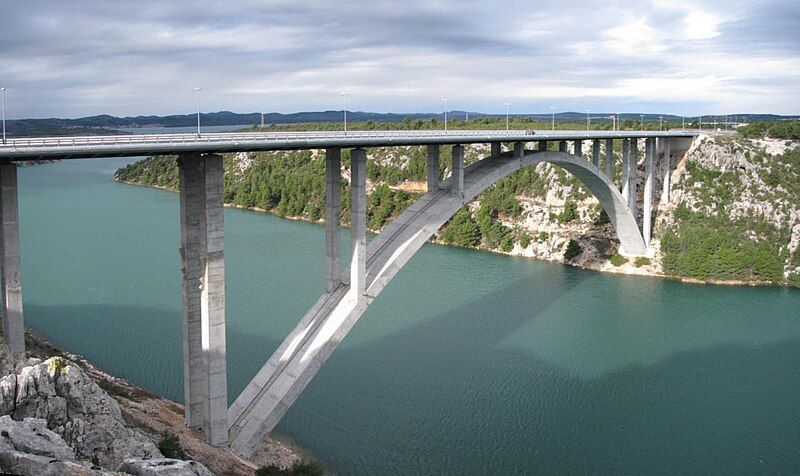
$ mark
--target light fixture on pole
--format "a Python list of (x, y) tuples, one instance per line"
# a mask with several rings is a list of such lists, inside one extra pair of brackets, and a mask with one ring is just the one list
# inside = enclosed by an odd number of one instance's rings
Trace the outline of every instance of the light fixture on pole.
[(347, 132), (347, 97), (350, 93), (346, 91), (340, 91), (340, 94), (343, 100), (343, 119), (344, 133), (346, 136)]
[(585, 111), (586, 113), (587, 125), (587, 129), (585, 130), (589, 131), (590, 127), (590, 110), (586, 109)]
[(200, 113), (199, 101), (200, 93), (202, 91), (202, 87), (195, 87), (194, 90), (196, 94), (196, 104), (197, 126), (197, 138), (201, 137)]
[(5, 110), (5, 98), (7, 87), (0, 87), (0, 92), (2, 95), (2, 143), (6, 145), (6, 131)]
[(444, 131), (447, 132), (447, 104), (449, 100), (449, 98), (443, 98), (442, 100), (444, 104)]
[(557, 106), (550, 106), (550, 107), (552, 114), (552, 129), (554, 132), (555, 128), (555, 111), (557, 110)]
[(512, 104), (509, 102), (504, 103), (504, 104), (506, 108), (506, 131), (509, 131), (509, 111)]
[(641, 124), (641, 130), (644, 130), (644, 114), (640, 114)]
[(662, 130), (663, 124), (663, 116), (659, 116), (659, 130)]

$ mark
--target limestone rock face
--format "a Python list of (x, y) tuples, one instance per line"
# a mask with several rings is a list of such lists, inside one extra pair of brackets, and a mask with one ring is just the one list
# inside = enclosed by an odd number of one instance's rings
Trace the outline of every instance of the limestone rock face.
[(6, 376), (0, 382), (0, 411), (16, 420), (31, 418), (44, 419), (47, 427), (62, 437), (74, 450), (77, 458), (91, 461), (95, 464), (107, 468), (116, 468), (127, 458), (158, 458), (162, 456), (152, 441), (142, 434), (125, 426), (118, 404), (96, 384), (77, 366), (63, 358), (53, 357), (37, 365), (22, 368), (19, 374)]
[(118, 471), (128, 474), (140, 476), (213, 476), (213, 473), (203, 465), (195, 461), (186, 461), (168, 458), (148, 459), (133, 458), (125, 460), (119, 468)]
[(4, 451), (18, 451), (58, 459), (66, 459), (71, 460), (75, 459), (75, 453), (59, 435), (47, 429), (45, 421), (41, 419), (27, 418), (22, 421), (15, 421), (9, 415), (0, 416), (0, 448)]
[(120, 474), (106, 471), (98, 467), (91, 467), (80, 464), (76, 462), (59, 460), (49, 457), (15, 451), (0, 451), (0, 470), (5, 474), (10, 474), (26, 476), (62, 476), (66, 475), (85, 476), (102, 476)]

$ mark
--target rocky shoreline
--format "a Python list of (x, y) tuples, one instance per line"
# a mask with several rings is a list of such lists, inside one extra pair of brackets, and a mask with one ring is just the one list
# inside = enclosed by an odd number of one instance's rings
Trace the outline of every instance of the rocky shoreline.
[[(28, 330), (26, 334), (27, 359), (15, 361), (2, 351), (0, 362), (3, 377), (0, 381), (0, 436), (0, 472), (12, 474), (113, 474), (232, 475), (253, 474), (257, 468), (270, 465), (287, 469), (300, 459), (299, 452), (271, 437), (267, 438), (252, 461), (245, 461), (226, 450), (214, 447), (204, 442), (201, 433), (184, 427), (182, 406), (134, 385), (126, 380), (107, 374), (81, 356), (58, 349), (40, 336)], [(188, 460), (164, 458), (157, 446), (165, 434), (175, 435)]]

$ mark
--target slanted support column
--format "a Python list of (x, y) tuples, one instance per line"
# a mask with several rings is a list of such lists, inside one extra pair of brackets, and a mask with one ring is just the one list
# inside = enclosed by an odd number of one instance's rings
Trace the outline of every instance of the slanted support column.
[(24, 356), (25, 350), (24, 322), (22, 296), (18, 200), (17, 175), (17, 166), (8, 161), (1, 161), (0, 166), (0, 281), (2, 281), (2, 318), (4, 341), (10, 353), (18, 358)]
[(645, 163), (645, 176), (642, 225), (644, 241), (647, 246), (650, 245), (652, 229), (652, 204), (653, 194), (654, 166), (656, 151), (655, 142), (654, 138), (646, 138)]
[(342, 282), (340, 234), (341, 200), (341, 148), (328, 148), (326, 152), (326, 211), (325, 215), (326, 229), (326, 243), (327, 273), (326, 292), (332, 293)]
[(222, 157), (217, 155), (182, 154), (178, 158), (180, 187), (181, 237), (181, 249), (183, 284), (185, 414), (188, 426), (202, 430), (207, 441), (214, 446), (225, 446), (228, 437), (225, 310), (224, 245), (223, 170)]
[(491, 145), (491, 156), (494, 157), (498, 157), (501, 153), (502, 149), (501, 144), (500, 142), (492, 142)]
[(514, 145), (514, 156), (515, 158), (519, 158), (523, 157), (524, 153), (524, 143), (520, 142), (515, 142)]
[(359, 148), (351, 151), (351, 231), (352, 254), (350, 270), (350, 285), (360, 297), (366, 292), (366, 150)]
[(580, 157), (582, 156), (582, 140), (575, 140), (573, 143), (573, 155)]
[(439, 169), (440, 147), (438, 144), (427, 145), (427, 153), (428, 157), (427, 164), (427, 188), (428, 192), (434, 191), (439, 189)]
[(622, 154), (621, 185), (621, 191), (623, 198), (627, 204), (629, 192), (629, 184), (628, 177), (630, 166), (629, 168), (630, 154), (630, 149), (631, 139), (624, 139), (623, 141)]
[(592, 164), (599, 168), (600, 164), (601, 146), (601, 140), (594, 140), (592, 144), (593, 144), (592, 149)]
[(563, 141), (559, 141), (559, 151), (562, 152), (566, 153), (568, 152), (567, 143), (568, 142), (561, 140)]
[(613, 139), (606, 139), (606, 147), (605, 162), (604, 166), (606, 175), (611, 178), (613, 177), (613, 160), (614, 156), (613, 151)]
[(664, 139), (662, 139), (664, 143), (663, 177), (663, 187), (661, 201), (664, 204), (670, 203), (669, 202), (671, 172), (671, 145), (669, 137)]
[(627, 182), (628, 180), (628, 203), (629, 209), (634, 217), (638, 217), (637, 210), (637, 201), (638, 195), (637, 186), (638, 164), (638, 139), (632, 139), (629, 152), (628, 169)]
[(464, 151), (463, 146), (457, 144), (452, 146), (452, 171), (451, 178), (452, 176), (451, 192), (463, 198), (464, 180)]

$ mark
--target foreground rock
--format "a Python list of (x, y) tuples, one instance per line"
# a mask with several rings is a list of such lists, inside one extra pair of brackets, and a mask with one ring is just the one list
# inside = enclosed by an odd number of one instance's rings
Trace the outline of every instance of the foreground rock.
[(141, 459), (128, 459), (119, 467), (119, 471), (129, 474), (140, 476), (181, 476), (185, 475), (200, 476), (213, 476), (213, 474), (203, 465), (194, 461), (185, 461), (165, 458), (147, 460)]

